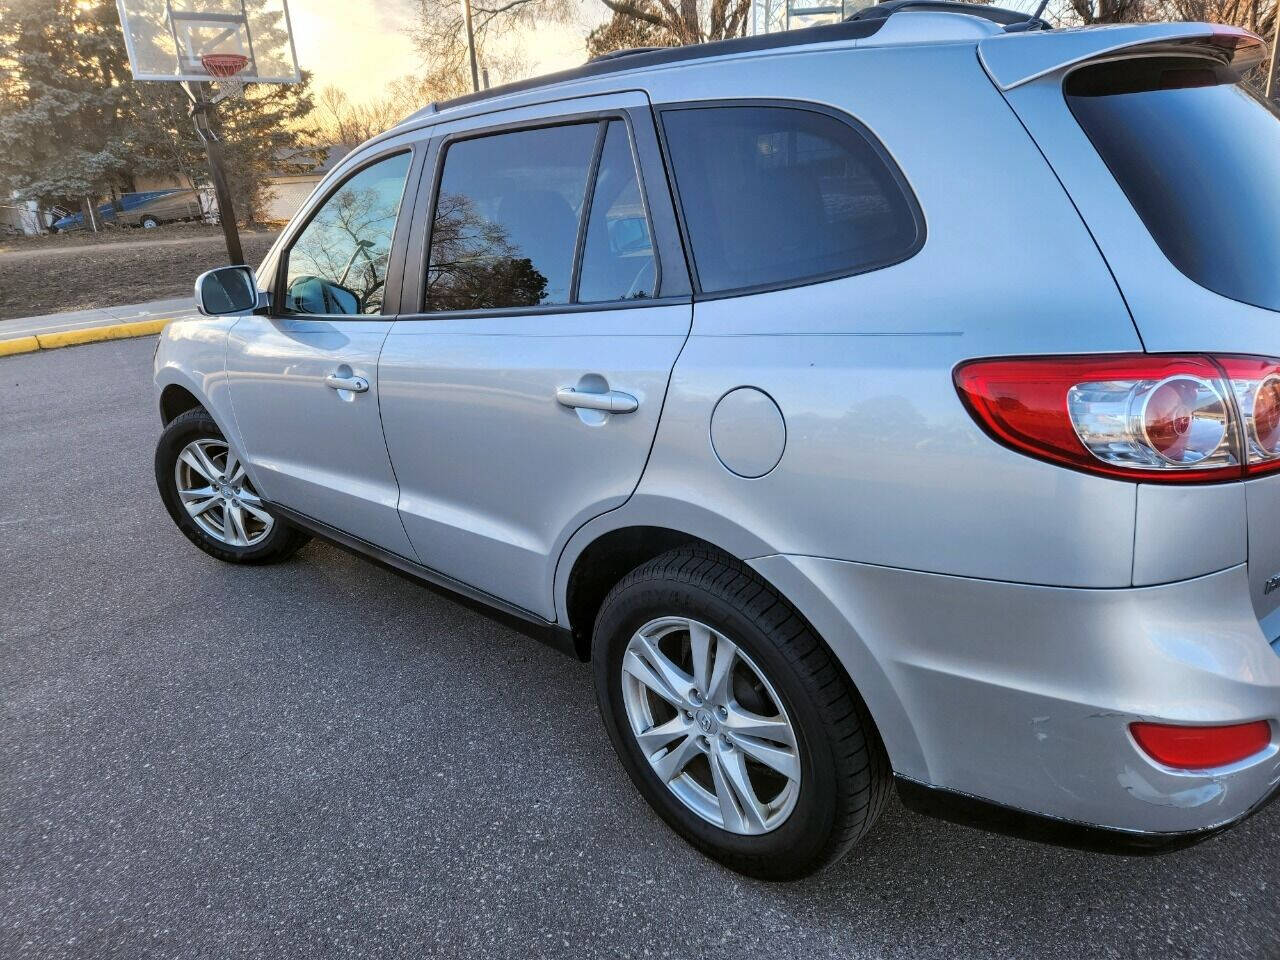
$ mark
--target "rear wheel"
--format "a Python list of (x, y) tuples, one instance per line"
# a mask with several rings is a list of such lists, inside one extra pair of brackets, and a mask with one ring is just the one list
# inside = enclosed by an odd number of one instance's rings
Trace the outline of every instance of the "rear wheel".
[(140, 222), (140, 226), (145, 229), (150, 229), (160, 226), (160, 221), (155, 217), (149, 215), (142, 218)]
[(200, 408), (181, 414), (167, 426), (157, 447), (155, 462), (156, 479), (165, 506), (180, 530), (202, 550), (224, 561), (240, 563), (268, 563), (286, 558), (310, 538), (271, 512), (258, 495), (239, 458), (208, 413)]
[(647, 563), (624, 578), (608, 595), (598, 616), (593, 641), (596, 688), (606, 726), (625, 768), (644, 796), (664, 820), (698, 849), (740, 872), (771, 880), (804, 876), (838, 858), (874, 824), (886, 799), (891, 778), (884, 750), (864, 706), (833, 656), (789, 605), (747, 567), (710, 550), (680, 548)]

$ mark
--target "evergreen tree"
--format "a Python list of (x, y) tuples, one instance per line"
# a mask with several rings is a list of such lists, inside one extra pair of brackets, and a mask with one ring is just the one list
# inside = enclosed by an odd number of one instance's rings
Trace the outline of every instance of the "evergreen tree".
[(45, 202), (103, 196), (128, 177), (130, 167), (128, 69), (113, 6), (104, 3), (86, 4), (71, 0), (0, 0), (0, 189)]

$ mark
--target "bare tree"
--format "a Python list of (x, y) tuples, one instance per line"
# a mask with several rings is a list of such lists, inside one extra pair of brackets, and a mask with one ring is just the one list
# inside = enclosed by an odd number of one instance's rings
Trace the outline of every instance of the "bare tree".
[[(650, 21), (614, 12), (608, 20), (590, 32), (585, 40), (589, 58), (619, 50), (631, 48), (674, 46), (678, 44), (668, 31)], [(640, 5), (652, 8), (652, 0), (639, 0)]]
[(632, 23), (645, 24), (656, 42), (650, 45), (673, 46), (719, 40), (742, 36), (745, 32), (750, 11), (750, 0), (645, 0), (600, 0), (615, 14), (610, 24), (616, 24), (619, 33), (625, 36), (625, 28)]
[[(611, 13), (610, 19), (591, 33), (587, 45), (592, 56), (631, 46), (674, 46), (736, 37), (745, 34), (750, 12), (750, 0), (598, 0)], [(578, 0), (472, 0), (473, 22), (480, 61), (496, 79), (509, 80), (525, 75), (527, 64), (512, 52), (513, 44), (503, 42), (517, 37), (522, 30), (543, 23), (571, 23), (583, 10)], [(459, 93), (469, 89), (463, 16), (458, 0), (418, 0), (417, 19), (414, 35), (424, 61), (439, 77), (448, 79)]]
[(460, 92), (455, 85), (441, 82), (439, 77), (429, 75), (420, 77), (408, 76), (393, 82), (381, 95), (359, 102), (353, 101), (344, 91), (332, 86), (324, 87), (316, 98), (315, 110), (310, 118), (314, 140), (317, 144), (354, 146), (390, 128), (427, 103), (455, 96)]
[[(576, 0), (481, 0), (472, 3), (473, 27), (480, 64), (495, 83), (516, 80), (528, 74), (528, 63), (517, 43), (520, 32), (541, 24), (570, 22), (578, 12)], [(413, 34), (427, 72), (424, 79), (450, 96), (468, 92), (471, 88), (463, 13), (459, 0), (418, 0), (416, 21)]]

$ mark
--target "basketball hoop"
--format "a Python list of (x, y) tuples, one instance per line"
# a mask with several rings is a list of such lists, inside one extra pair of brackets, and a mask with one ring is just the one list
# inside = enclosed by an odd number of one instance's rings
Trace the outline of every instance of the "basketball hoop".
[(206, 53), (199, 57), (201, 64), (212, 79), (216, 80), (219, 86), (219, 92), (214, 102), (230, 97), (242, 95), (246, 81), (239, 76), (249, 64), (249, 58), (245, 55), (233, 53)]
[(115, 0), (134, 81), (178, 83), (189, 101), (192, 124), (205, 147), (230, 264), (245, 263), (236, 225), (233, 203), (225, 171), (224, 146), (219, 137), (216, 104), (231, 96), (243, 96), (246, 84), (296, 84), (302, 82), (291, 26), (287, 0)]

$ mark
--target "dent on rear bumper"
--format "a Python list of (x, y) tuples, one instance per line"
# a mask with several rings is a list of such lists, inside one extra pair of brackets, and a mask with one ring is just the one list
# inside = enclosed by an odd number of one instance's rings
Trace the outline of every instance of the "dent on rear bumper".
[(1153, 587), (1106, 590), (1057, 588), (952, 577), (820, 558), (776, 555), (752, 560), (751, 565), (794, 602), (840, 657), (876, 720), (897, 775), (1046, 816), (1131, 831), (1167, 832), (1201, 830), (1233, 821), (1248, 812), (1280, 782), (1280, 758), (1275, 741), (1264, 754), (1229, 769), (1203, 773), (1168, 770), (1147, 759), (1129, 738), (1128, 725), (1136, 720), (1194, 723), (1225, 723), (1261, 719), (1280, 718), (1280, 658), (1263, 635), (1251, 602), (1245, 564), (1199, 578)]

